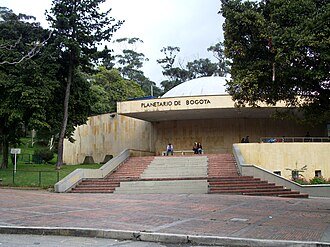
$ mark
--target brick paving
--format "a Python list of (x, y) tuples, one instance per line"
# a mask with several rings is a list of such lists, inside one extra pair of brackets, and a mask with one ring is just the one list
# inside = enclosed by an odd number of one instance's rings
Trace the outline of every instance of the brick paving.
[(59, 194), (51, 192), (38, 190), (24, 190), (1, 188), (0, 193), (0, 225), (5, 226), (71, 227), (139, 231), (176, 234), (194, 234), (204, 236), (211, 236), (277, 240), (317, 241), (330, 243), (330, 199), (324, 198), (315, 198), (303, 199), (268, 197), (259, 197), (236, 195), (204, 194), (148, 194), (130, 195), (108, 194), (78, 194), (71, 193)]

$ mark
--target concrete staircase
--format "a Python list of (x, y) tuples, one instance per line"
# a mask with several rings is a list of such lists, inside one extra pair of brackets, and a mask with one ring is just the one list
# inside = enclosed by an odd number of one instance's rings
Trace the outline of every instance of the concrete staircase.
[(121, 181), (131, 181), (138, 180), (143, 172), (154, 158), (153, 156), (148, 156), (144, 157), (131, 157), (125, 162), (116, 170), (103, 179), (88, 179), (84, 180), (77, 186), (71, 190), (71, 192), (84, 193), (113, 193), (117, 187), (119, 187)]
[(208, 176), (209, 178), (216, 177), (238, 177), (239, 175), (235, 160), (231, 154), (209, 154), (208, 156), (207, 154), (208, 160)]
[(208, 169), (208, 177), (209, 189), (208, 193), (215, 194), (213, 193), (224, 194), (237, 194), (259, 196), (272, 196), (285, 197), (304, 198), (308, 198), (308, 194), (302, 194), (298, 191), (293, 191), (282, 186), (278, 186), (273, 183), (249, 176), (240, 176), (234, 159), (231, 154), (220, 154), (218, 155), (208, 155), (209, 160)]
[(165, 194), (192, 193), (204, 194), (208, 192), (207, 173), (207, 156), (175, 156), (173, 157), (155, 157), (145, 171), (141, 174), (141, 178), (137, 181), (125, 181), (121, 182), (120, 187), (116, 188), (115, 193), (126, 194), (135, 193), (133, 194), (142, 193), (161, 193)]
[(77, 187), (72, 189), (72, 192), (89, 193), (121, 193), (119, 194), (158, 193), (168, 194), (175, 193), (189, 193), (232, 194), (236, 194), (262, 196), (269, 196), (290, 197), (307, 198), (308, 194), (302, 194), (298, 191), (294, 191), (259, 179), (247, 176), (240, 176), (234, 159), (231, 154), (211, 154), (207, 155), (201, 155), (161, 157), (131, 157), (114, 172), (110, 174), (104, 179), (90, 179), (82, 181)]

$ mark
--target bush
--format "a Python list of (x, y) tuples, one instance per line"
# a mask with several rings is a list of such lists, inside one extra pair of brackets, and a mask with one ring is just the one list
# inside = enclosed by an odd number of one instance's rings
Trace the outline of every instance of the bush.
[(311, 179), (310, 180), (310, 184), (326, 184), (327, 182), (325, 178), (321, 177), (315, 177)]
[(34, 155), (39, 157), (41, 157), (39, 158), (43, 160), (43, 162), (47, 163), (54, 158), (54, 153), (53, 151), (48, 149), (49, 148), (40, 148), (42, 149), (37, 149), (34, 151)]
[(305, 185), (309, 184), (307, 180), (303, 177), (298, 176), (300, 177), (296, 178), (291, 180), (299, 184), (304, 185)]

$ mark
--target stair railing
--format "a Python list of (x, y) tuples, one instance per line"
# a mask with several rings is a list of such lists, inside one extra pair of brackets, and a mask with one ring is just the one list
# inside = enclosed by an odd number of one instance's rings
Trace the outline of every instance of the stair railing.
[(55, 184), (54, 188), (55, 192), (66, 192), (77, 185), (80, 182), (84, 179), (97, 178), (103, 178), (109, 174), (111, 172), (117, 169), (117, 167), (121, 164), (127, 159), (128, 159), (130, 155), (130, 151), (131, 150), (127, 149), (121, 152), (121, 153), (110, 160), (108, 162), (98, 169), (77, 169), (61, 180), (57, 183)]

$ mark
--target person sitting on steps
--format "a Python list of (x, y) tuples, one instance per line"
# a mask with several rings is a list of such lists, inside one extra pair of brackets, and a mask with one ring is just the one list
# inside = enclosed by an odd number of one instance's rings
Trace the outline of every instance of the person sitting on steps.
[(192, 150), (194, 151), (194, 154), (198, 154), (198, 151), (197, 142), (195, 142)]
[(202, 147), (202, 146), (200, 142), (198, 142), (197, 147), (197, 152), (198, 154), (202, 154), (202, 150), (203, 152)]
[(170, 155), (169, 154), (169, 152), (172, 156), (173, 154), (173, 146), (170, 142), (167, 146), (166, 151), (166, 156)]

